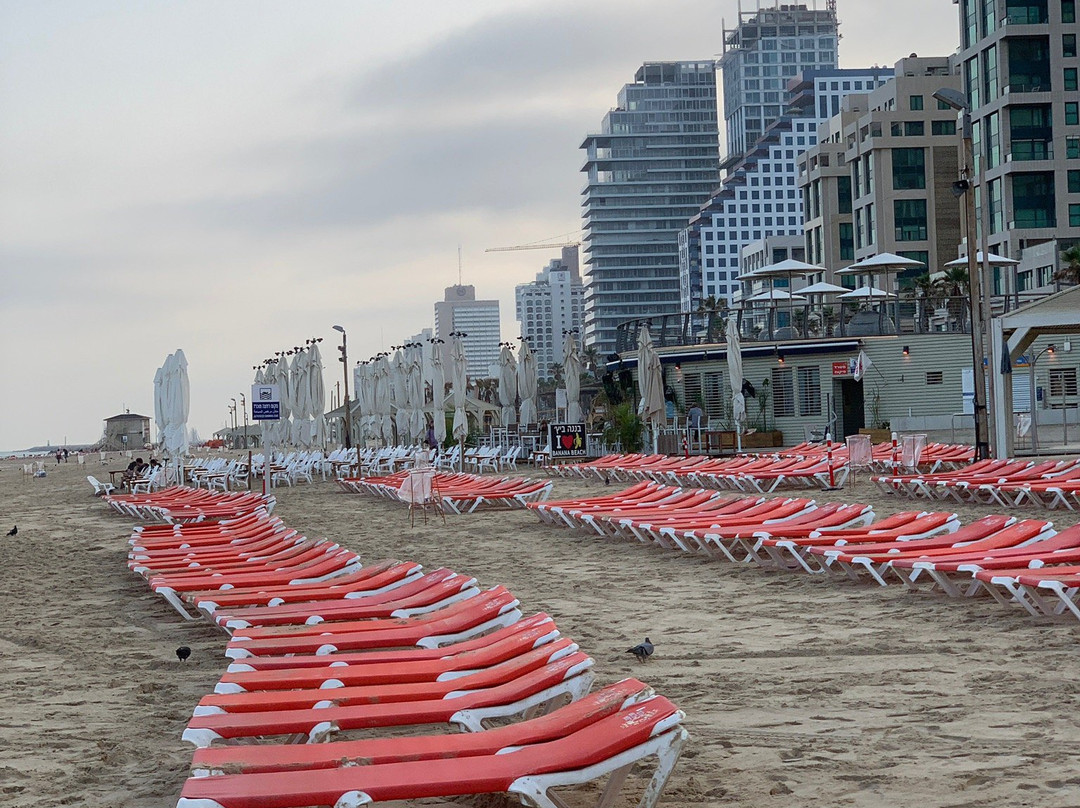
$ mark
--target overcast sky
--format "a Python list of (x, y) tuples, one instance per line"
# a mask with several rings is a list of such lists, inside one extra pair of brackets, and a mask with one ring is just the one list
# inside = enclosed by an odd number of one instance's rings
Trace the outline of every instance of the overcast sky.
[[(204, 438), (224, 425), (230, 399), (249, 389), (254, 363), (312, 336), (323, 336), (329, 387), (340, 377), (331, 325), (339, 322), (349, 333), (350, 359), (361, 359), (432, 325), (434, 303), (457, 278), (458, 244), (462, 246), (464, 282), (502, 303), (503, 338), (515, 338), (513, 286), (530, 280), (558, 251), (485, 252), (485, 248), (547, 240), (580, 230), (580, 146), (643, 61), (711, 58), (721, 51), (722, 20), (734, 24), (736, 1), (638, 0), (291, 0), (170, 1), (0, 0), (0, 327), (3, 391), (0, 401), (0, 450), (97, 440), (104, 418), (124, 410), (152, 415), (152, 378), (169, 352), (183, 347), (189, 362), (192, 424)], [(956, 7), (948, 0), (839, 0), (841, 67), (891, 65), (904, 55), (946, 55), (957, 48)]]

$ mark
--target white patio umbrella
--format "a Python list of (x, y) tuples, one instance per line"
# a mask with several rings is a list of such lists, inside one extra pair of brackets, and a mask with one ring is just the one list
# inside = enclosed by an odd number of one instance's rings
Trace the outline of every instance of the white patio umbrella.
[(883, 300), (895, 298), (895, 294), (874, 287), (864, 286), (840, 295), (838, 299), (849, 300)]
[(307, 376), (308, 368), (306, 351), (301, 348), (296, 350), (291, 364), (292, 368), (290, 375), (291, 395), (293, 406), (292, 433), (292, 441), (295, 445), (307, 448), (310, 442), (310, 427), (308, 406), (308, 380)]
[(794, 295), (782, 289), (770, 288), (770, 290), (764, 291), (745, 299), (745, 302), (771, 302), (775, 303), (784, 302), (806, 302), (806, 298), (799, 295)]
[(804, 287), (798, 290), (799, 295), (807, 295), (820, 294), (824, 295), (839, 294), (845, 293), (851, 290), (846, 287), (826, 282), (820, 282)]
[(393, 444), (393, 423), (391, 411), (391, 399), (392, 391), (391, 368), (386, 354), (382, 354), (377, 359), (374, 373), (375, 377), (375, 407), (377, 431), (379, 439), (384, 445), (389, 446)]
[(324, 368), (317, 342), (313, 341), (308, 351), (308, 413), (312, 420), (312, 426), (311, 445), (321, 449), (325, 447), (326, 440), (325, 419), (325, 389)]
[(582, 370), (582, 364), (576, 337), (573, 333), (565, 334), (564, 341), (563, 372), (567, 401), (567, 412), (566, 417), (568, 423), (579, 423), (583, 420), (580, 402), (580, 377)]
[(410, 417), (410, 425), (409, 436), (411, 442), (417, 442), (423, 439), (426, 425), (424, 412), (425, 398), (425, 391), (422, 373), (422, 355), (420, 343), (414, 343), (406, 348), (406, 363), (407, 377), (406, 391)]
[(455, 335), (450, 338), (450, 362), (452, 393), (452, 402), (454, 409), (454, 416), (452, 430), (452, 435), (459, 445), (459, 471), (463, 466), (464, 442), (468, 434), (468, 428), (466, 408), (467, 396), (467, 362), (463, 340), (461, 336)]
[(157, 438), (156, 443), (159, 447), (159, 451), (163, 450), (164, 444), (164, 380), (165, 370), (164, 365), (157, 369), (154, 378), (154, 413), (155, 425), (157, 429)]
[(746, 418), (746, 402), (742, 391), (743, 385), (743, 374), (741, 350), (741, 339), (736, 316), (731, 316), (728, 320), (726, 331), (727, 363), (729, 378), (729, 385), (732, 395), (732, 411), (736, 434), (736, 451), (741, 453), (741, 435)]
[(840, 270), (835, 274), (842, 275), (868, 275), (871, 279), (870, 286), (873, 286), (873, 278), (879, 274), (885, 276), (885, 286), (891, 285), (888, 276), (892, 274), (897, 274), (906, 270), (927, 266), (923, 262), (903, 257), (893, 253), (885, 252), (856, 262), (845, 268)]
[(290, 369), (287, 355), (283, 353), (278, 356), (275, 366), (275, 380), (279, 388), (280, 408), (280, 420), (276, 423), (274, 443), (282, 447), (290, 443), (292, 438), (291, 429), (292, 400), (291, 391)]
[[(189, 449), (187, 422), (190, 396), (187, 361), (182, 350), (178, 349), (170, 355), (163, 366), (163, 388), (162, 409), (165, 425), (164, 431), (165, 435), (164, 449), (170, 461), (182, 468), (183, 458)], [(178, 467), (177, 480), (183, 477)]]
[(390, 366), (391, 393), (397, 444), (402, 445), (407, 442), (411, 421), (406, 394), (407, 388), (407, 372), (405, 359), (401, 348), (395, 350)]
[(535, 398), (537, 391), (537, 379), (536, 358), (526, 337), (519, 348), (517, 371), (517, 379), (518, 395), (521, 400), (518, 420), (521, 425), (535, 424), (538, 420), (538, 416)]
[(638, 414), (643, 420), (651, 425), (653, 437), (653, 452), (658, 452), (658, 437), (659, 421), (666, 420), (662, 373), (660, 358), (653, 346), (648, 324), (644, 322), (640, 329), (638, 339), (638, 384), (640, 395)]
[[(984, 260), (984, 255), (982, 251), (977, 251), (976, 258), (976, 263), (980, 265), (986, 265), (998, 267), (1019, 265), (1020, 261), (991, 253), (987, 253)], [(968, 256), (963, 256), (943, 265), (948, 268), (957, 267), (968, 267)]]
[(444, 342), (439, 339), (432, 339), (431, 344), (431, 351), (430, 355), (431, 369), (430, 382), (432, 394), (431, 414), (432, 414), (435, 437), (441, 447), (446, 438), (446, 421), (445, 417), (446, 403), (446, 390), (445, 373), (447, 366), (445, 359)]
[(516, 412), (515, 407), (517, 392), (517, 364), (508, 342), (501, 346), (498, 363), (499, 398), (501, 406), (501, 420), (504, 427), (515, 421)]

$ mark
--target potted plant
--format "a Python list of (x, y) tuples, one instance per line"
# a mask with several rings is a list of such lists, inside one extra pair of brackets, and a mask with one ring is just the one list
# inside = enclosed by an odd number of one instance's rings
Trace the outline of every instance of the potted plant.
[(880, 390), (876, 385), (871, 399), (870, 416), (871, 427), (867, 428), (861, 428), (858, 434), (865, 434), (870, 436), (873, 443), (879, 443), (891, 440), (890, 422), (881, 418), (881, 399)]
[(742, 442), (744, 448), (762, 448), (778, 446), (782, 445), (782, 432), (778, 430), (769, 430), (768, 425), (768, 412), (771, 401), (771, 385), (770, 380), (766, 378), (756, 392), (756, 397), (758, 404), (758, 426), (754, 431), (744, 434)]

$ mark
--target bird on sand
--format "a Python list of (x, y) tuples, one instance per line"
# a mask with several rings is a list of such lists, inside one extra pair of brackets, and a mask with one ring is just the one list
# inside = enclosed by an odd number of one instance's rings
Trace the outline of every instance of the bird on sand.
[(7, 532), (6, 536), (16, 536), (18, 532), (18, 529), (16, 524), (11, 530)]
[(182, 646), (176, 649), (176, 654), (179, 660), (182, 662), (186, 661), (191, 655), (191, 649), (186, 646)]
[(643, 642), (631, 648), (627, 649), (627, 652), (632, 653), (636, 656), (639, 662), (644, 662), (653, 654), (654, 646), (647, 636)]

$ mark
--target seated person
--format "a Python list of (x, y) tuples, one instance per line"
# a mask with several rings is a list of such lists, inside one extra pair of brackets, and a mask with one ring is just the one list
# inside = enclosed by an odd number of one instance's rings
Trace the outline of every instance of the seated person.
[(143, 476), (144, 472), (148, 467), (141, 457), (138, 457), (129, 464), (124, 472), (122, 479), (124, 483), (128, 483), (133, 480), (138, 479)]

